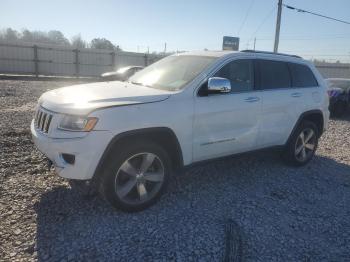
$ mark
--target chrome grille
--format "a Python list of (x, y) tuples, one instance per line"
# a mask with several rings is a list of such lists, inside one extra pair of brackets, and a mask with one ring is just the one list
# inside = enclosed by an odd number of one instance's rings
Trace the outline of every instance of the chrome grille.
[(41, 108), (39, 108), (36, 113), (34, 123), (35, 121), (35, 125), (36, 129), (37, 129), (44, 133), (48, 133), (50, 125), (52, 120), (53, 114), (49, 113), (50, 112), (45, 111)]

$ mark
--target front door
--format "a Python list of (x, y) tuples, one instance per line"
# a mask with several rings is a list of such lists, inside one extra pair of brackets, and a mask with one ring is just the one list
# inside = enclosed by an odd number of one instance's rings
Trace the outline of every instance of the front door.
[[(231, 83), (231, 93), (209, 94), (195, 97), (195, 111), (193, 131), (193, 160), (197, 161), (248, 151), (255, 148), (259, 129), (259, 117), (262, 101), (261, 92), (254, 90), (254, 64), (252, 60), (244, 59), (229, 62), (218, 71), (214, 76), (228, 78)], [(200, 90), (199, 94), (204, 93)], [(205, 84), (202, 88), (206, 88)]]

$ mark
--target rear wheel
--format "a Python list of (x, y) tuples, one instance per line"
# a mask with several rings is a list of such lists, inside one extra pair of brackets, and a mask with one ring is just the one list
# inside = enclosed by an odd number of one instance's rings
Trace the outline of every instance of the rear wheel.
[(318, 134), (318, 130), (315, 124), (309, 121), (303, 121), (298, 127), (293, 134), (291, 138), (287, 144), (284, 153), (284, 158), (287, 162), (287, 163), (295, 166), (299, 166), (304, 165), (310, 161), (313, 157), (317, 148), (319, 135)]
[(121, 152), (113, 152), (109, 158), (101, 184), (104, 197), (115, 207), (127, 211), (139, 211), (144, 209), (155, 203), (159, 199), (167, 184), (171, 169), (168, 154), (158, 145), (154, 143), (146, 141), (139, 141), (124, 146)]

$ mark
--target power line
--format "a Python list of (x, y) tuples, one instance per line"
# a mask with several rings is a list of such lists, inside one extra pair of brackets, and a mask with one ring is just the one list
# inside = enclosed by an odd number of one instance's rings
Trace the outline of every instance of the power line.
[[(306, 49), (300, 48), (302, 49), (297, 49), (293, 48), (293, 50), (283, 49), (283, 52), (302, 52), (310, 54), (312, 53), (315, 54), (321, 53), (326, 54), (331, 54), (329, 53), (336, 54), (346, 54), (346, 52), (349, 56), (350, 58), (350, 48), (349, 51), (345, 51), (344, 48), (340, 49), (327, 49), (321, 48), (310, 50), (312, 49)], [(336, 52), (338, 53), (334, 53), (334, 51)]]
[[(286, 41), (303, 40), (307, 41), (316, 40), (325, 40), (330, 39), (328, 40), (339, 39), (350, 39), (350, 35), (327, 35), (311, 37), (303, 36), (294, 36), (294, 37), (290, 35), (290, 36), (287, 35), (283, 37), (280, 37), (280, 39)], [(265, 41), (270, 41), (275, 39), (272, 37), (264, 36), (266, 37), (256, 38), (256, 40)], [(252, 37), (250, 38), (241, 38), (239, 39), (247, 41), (252, 39)]]
[[(350, 55), (346, 54), (331, 54), (315, 53), (308, 53), (298, 52), (294, 52), (292, 53), (296, 53), (300, 55), (309, 56), (319, 56), (324, 57), (322, 56), (329, 57), (349, 57), (350, 59)], [(287, 51), (287, 53), (289, 52), (291, 51)], [(285, 50), (284, 52), (286, 52)]]
[(268, 19), (269, 18), (270, 18), (272, 13), (276, 8), (276, 6), (274, 6), (267, 14), (259, 25), (255, 31), (248, 40), (247, 42), (249, 43), (251, 39), (252, 40), (254, 37), (254, 35), (255, 37), (257, 33), (265, 23)]
[(330, 40), (335, 39), (350, 39), (350, 36), (344, 36), (342, 37), (318, 37), (310, 38), (312, 37), (308, 38), (281, 38), (284, 40), (317, 40), (332, 39)]
[(237, 35), (238, 37), (243, 27), (244, 26), (248, 16), (249, 15), (253, 5), (255, 1), (256, 0), (252, 0), (249, 7), (248, 8), (247, 12), (241, 25), (237, 33)]
[(311, 14), (317, 16), (332, 20), (343, 23), (348, 24), (350, 25), (350, 22), (349, 22), (342, 20), (334, 18), (320, 14), (313, 12), (298, 8), (288, 5), (284, 4), (282, 5), (287, 8), (298, 12)]
[[(350, 36), (346, 37), (324, 37), (306, 38), (280, 38), (281, 40), (288, 41), (308, 41), (321, 40), (325, 40), (342, 39), (350, 39)], [(264, 41), (268, 41), (275, 40), (272, 38), (256, 38), (257, 40)], [(252, 38), (248, 39), (251, 40), (251, 39)]]
[[(350, 35), (348, 34), (331, 34), (310, 36), (310, 34), (306, 35), (296, 34), (282, 34), (283, 39), (307, 39), (332, 38), (350, 38)], [(273, 39), (273, 36), (269, 35), (262, 35), (256, 39), (263, 40), (268, 40)], [(243, 39), (249, 39), (247, 38), (240, 38)]]

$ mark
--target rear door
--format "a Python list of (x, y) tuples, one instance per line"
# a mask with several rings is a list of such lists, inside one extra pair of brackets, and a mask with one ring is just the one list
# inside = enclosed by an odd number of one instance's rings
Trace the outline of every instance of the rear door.
[(294, 92), (293, 93), (299, 96), (297, 107), (297, 111), (299, 115), (306, 111), (313, 110), (318, 108), (322, 108), (321, 104), (323, 96), (322, 90), (319, 86), (317, 81), (313, 73), (309, 67), (305, 64), (293, 63), (288, 63), (288, 64), (292, 78), (292, 84)]
[(261, 109), (261, 93), (254, 89), (254, 64), (252, 60), (248, 59), (242, 59), (229, 62), (225, 65), (216, 73), (212, 76), (227, 78), (231, 83), (231, 93), (223, 93), (217, 94), (201, 95), (201, 91), (207, 87), (207, 83), (203, 85), (195, 99), (195, 113), (193, 131), (193, 155), (194, 161), (197, 161), (247, 151), (255, 148), (259, 127), (259, 116)]
[(261, 91), (262, 98), (261, 127), (258, 140), (258, 147), (265, 147), (284, 144), (285, 141), (289, 135), (299, 115), (298, 105), (302, 98), (303, 93), (293, 89), (289, 67), (287, 62), (274, 60), (267, 60), (257, 59), (259, 75), (259, 88)]

